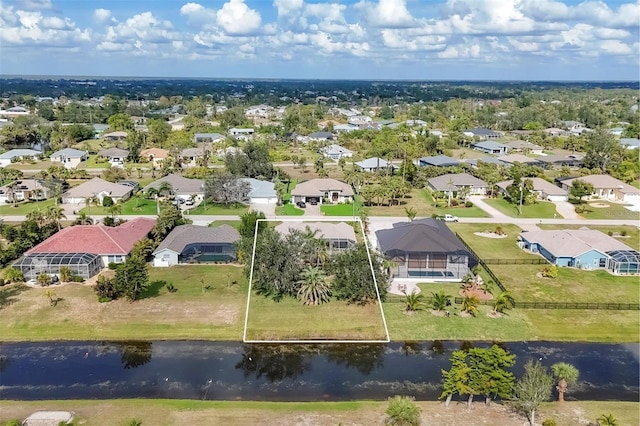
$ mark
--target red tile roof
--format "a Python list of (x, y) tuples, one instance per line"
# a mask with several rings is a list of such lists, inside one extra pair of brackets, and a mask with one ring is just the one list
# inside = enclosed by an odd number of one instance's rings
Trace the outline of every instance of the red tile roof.
[(137, 218), (115, 227), (109, 227), (102, 225), (79, 225), (66, 228), (29, 250), (24, 254), (49, 253), (90, 253), (100, 255), (127, 255), (131, 250), (136, 242), (148, 235), (155, 224), (155, 219), (143, 218)]

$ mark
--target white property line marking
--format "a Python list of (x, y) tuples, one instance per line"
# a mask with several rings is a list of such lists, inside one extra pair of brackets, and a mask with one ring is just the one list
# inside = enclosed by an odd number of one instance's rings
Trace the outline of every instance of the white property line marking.
[(255, 254), (257, 242), (257, 235), (260, 222), (304, 222), (306, 221), (298, 218), (257, 219), (254, 237), (249, 285), (243, 335), (243, 343), (280, 344), (288, 343), (297, 344), (343, 343), (389, 343), (390, 339), (386, 319), (382, 305), (380, 294), (373, 265), (369, 246), (367, 241), (368, 237), (364, 230), (364, 226), (360, 218), (354, 218), (348, 221), (342, 220), (336, 220), (336, 218), (326, 217), (321, 218), (314, 218), (308, 222), (358, 222), (360, 225), (372, 275), (374, 285), (385, 331), (386, 339), (360, 340), (347, 340), (317, 339), (307, 340), (303, 339), (293, 340), (247, 340), (247, 329), (249, 313), (253, 274), (255, 263)]

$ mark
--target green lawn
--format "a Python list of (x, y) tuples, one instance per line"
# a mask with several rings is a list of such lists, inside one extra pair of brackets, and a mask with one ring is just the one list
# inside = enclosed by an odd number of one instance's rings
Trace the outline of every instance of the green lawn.
[[(151, 200), (141, 197), (133, 197), (122, 204), (122, 215), (157, 215), (157, 205), (156, 200)], [(92, 206), (90, 207), (85, 207), (80, 211), (91, 215), (110, 215), (109, 209), (101, 206)]]
[(245, 205), (235, 206), (226, 206), (218, 204), (206, 203), (203, 202), (195, 208), (189, 210), (189, 215), (235, 215), (239, 216), (245, 214), (249, 209), (249, 207)]
[(25, 215), (32, 211), (39, 209), (44, 212), (51, 206), (55, 205), (55, 199), (47, 199), (49, 200), (38, 201), (40, 202), (31, 201), (27, 201), (18, 203), (14, 205), (12, 204), (7, 204), (0, 206), (0, 215), (13, 215), (20, 216)]
[[(625, 219), (638, 221), (640, 218), (640, 213), (631, 211), (624, 207), (624, 205), (603, 201), (599, 201), (599, 203), (604, 203), (610, 206), (605, 208), (599, 207), (594, 207), (591, 203), (580, 206), (576, 206), (576, 210), (579, 215), (586, 219), (600, 219), (625, 220)], [(581, 211), (581, 207), (585, 208), (585, 210)]]
[(361, 306), (334, 300), (320, 306), (306, 306), (292, 298), (284, 298), (281, 302), (276, 302), (263, 296), (252, 294), (251, 298), (247, 328), (247, 340), (313, 340), (317, 339), (344, 340), (348, 339), (359, 340), (382, 340), (386, 338), (381, 312), (377, 304), (372, 304)]
[(554, 203), (543, 201), (538, 201), (534, 204), (522, 206), (522, 215), (517, 214), (519, 206), (511, 203), (506, 200), (501, 198), (489, 199), (488, 198), (484, 200), (487, 204), (508, 216), (512, 217), (531, 218), (562, 218), (562, 216), (557, 212)]
[[(13, 419), (23, 419), (37, 410), (73, 411), (82, 425), (119, 426), (130, 424), (132, 419), (137, 419), (143, 425), (158, 425), (177, 426), (181, 425), (200, 426), (220, 425), (231, 426), (284, 424), (289, 425), (373, 425), (382, 424), (388, 405), (388, 401), (300, 402), (235, 401), (212, 401), (140, 398), (136, 399), (86, 400), (2, 401), (2, 410), (0, 414), (0, 423)], [(526, 419), (514, 416), (501, 402), (485, 406), (483, 398), (476, 398), (471, 414), (464, 404), (454, 401), (448, 409), (443, 409), (441, 401), (415, 401), (421, 412), (422, 423), (434, 426), (445, 426), (462, 424), (476, 426), (488, 424), (502, 425), (527, 424)], [(539, 420), (554, 419), (559, 426), (578, 426), (593, 422), (604, 413), (613, 413), (619, 425), (632, 425), (640, 423), (640, 415), (637, 402), (601, 401), (567, 401), (562, 404), (555, 402), (543, 403), (536, 414)]]
[(275, 210), (275, 214), (278, 216), (300, 216), (304, 215), (304, 210), (300, 209), (289, 203), (287, 203), (281, 206), (276, 206)]
[(442, 215), (447, 213), (462, 217), (489, 217), (486, 213), (479, 208), (474, 206), (469, 208), (463, 207), (435, 207), (433, 199), (428, 191), (423, 189), (414, 189), (406, 197), (398, 200), (398, 204), (387, 206), (388, 200), (378, 206), (374, 204), (367, 206), (367, 211), (370, 216), (406, 216), (406, 209), (413, 208), (417, 213), (417, 217), (430, 217), (434, 214)]
[(637, 344), (640, 333), (640, 317), (637, 311), (582, 310), (559, 310), (521, 309), (517, 311), (529, 319), (531, 340), (604, 342), (621, 343), (629, 342)]
[(240, 229), (239, 228), (241, 224), (241, 221), (237, 220), (238, 221), (228, 220), (215, 220), (209, 224), (209, 227), (215, 227), (223, 225), (227, 225), (231, 226), (236, 229)]
[(131, 303), (125, 300), (118, 300), (106, 303), (99, 303), (92, 287), (87, 285), (73, 284), (51, 288), (61, 300), (56, 307), (51, 307), (44, 295), (44, 290), (15, 285), (0, 287), (0, 323), (2, 327), (2, 339), (6, 341), (79, 340), (152, 340), (156, 339), (241, 340), (247, 289), (247, 281), (242, 274), (242, 267), (227, 265), (189, 265), (169, 268), (150, 268), (150, 281), (164, 280), (174, 284), (178, 291), (170, 294), (163, 286), (153, 285), (146, 293), (144, 299)]
[(333, 205), (329, 204), (320, 206), (321, 212), (326, 216), (358, 216), (360, 209), (362, 205), (361, 201), (357, 200), (355, 203), (347, 204), (339, 204)]
[[(485, 259), (539, 259), (540, 256), (528, 253), (520, 249), (517, 245), (517, 237), (522, 232), (518, 226), (510, 224), (475, 224), (447, 223), (451, 230), (460, 234), (464, 241), (471, 246), (478, 255)], [(499, 226), (506, 235), (506, 238), (489, 238), (477, 235), (474, 233), (491, 232), (495, 231)]]
[(86, 162), (83, 163), (86, 169), (105, 169), (110, 167), (111, 166), (109, 162), (108, 161), (98, 162), (96, 161), (98, 156), (96, 155), (89, 155)]

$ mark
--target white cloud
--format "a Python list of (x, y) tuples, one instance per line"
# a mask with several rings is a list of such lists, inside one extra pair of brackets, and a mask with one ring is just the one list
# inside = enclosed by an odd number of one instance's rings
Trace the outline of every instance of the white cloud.
[(94, 10), (94, 19), (98, 22), (102, 23), (108, 21), (112, 16), (112, 15), (111, 11), (103, 8), (99, 8)]
[(604, 40), (599, 43), (600, 48), (611, 54), (616, 55), (627, 55), (632, 53), (632, 50), (630, 46), (617, 40)]
[(53, 8), (51, 0), (16, 0), (14, 4), (15, 4), (16, 9), (23, 10), (32, 10), (36, 11), (45, 10), (49, 10)]
[(210, 9), (206, 8), (200, 4), (191, 2), (183, 5), (180, 9), (180, 14), (187, 17), (188, 23), (197, 27), (205, 26), (209, 26), (216, 22), (216, 15), (215, 10)]
[(279, 17), (287, 17), (291, 15), (299, 13), (302, 9), (304, 4), (304, 0), (274, 0), (273, 4), (277, 11)]
[(388, 28), (405, 28), (415, 26), (416, 24), (415, 20), (407, 8), (406, 4), (406, 0), (379, 0), (377, 4), (372, 3), (365, 0), (362, 0), (353, 7), (364, 13), (368, 22), (377, 27)]
[(256, 34), (259, 31), (261, 23), (261, 15), (255, 10), (249, 8), (244, 2), (244, 0), (231, 0), (225, 3), (221, 9), (216, 12), (216, 23), (223, 28), (227, 34), (236, 36)]

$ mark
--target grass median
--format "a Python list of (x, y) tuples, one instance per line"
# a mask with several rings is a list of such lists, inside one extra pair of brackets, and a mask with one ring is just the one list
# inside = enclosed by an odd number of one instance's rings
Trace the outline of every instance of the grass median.
[[(23, 419), (33, 412), (39, 410), (73, 410), (82, 425), (118, 426), (128, 424), (134, 419), (145, 425), (178, 425), (205, 426), (223, 424), (228, 426), (243, 425), (265, 425), (284, 424), (317, 425), (321, 426), (341, 424), (360, 425), (383, 424), (388, 403), (384, 401), (314, 402), (299, 402), (293, 403), (277, 402), (222, 401), (169, 400), (148, 399), (122, 399), (116, 400), (7, 401), (0, 401), (0, 422), (16, 419)], [(505, 405), (496, 403), (487, 406), (482, 402), (474, 403), (472, 417), (462, 401), (454, 401), (448, 409), (444, 409), (442, 402), (428, 401), (417, 401), (423, 423), (435, 426), (447, 426), (455, 424), (463, 424), (471, 426), (491, 424), (510, 425), (526, 424), (526, 419), (515, 414)], [(552, 418), (558, 425), (575, 426), (593, 422), (603, 414), (612, 413), (621, 425), (639, 424), (640, 416), (636, 402), (584, 401), (568, 401), (562, 404), (551, 402), (543, 404), (537, 413), (537, 418), (541, 421)]]

